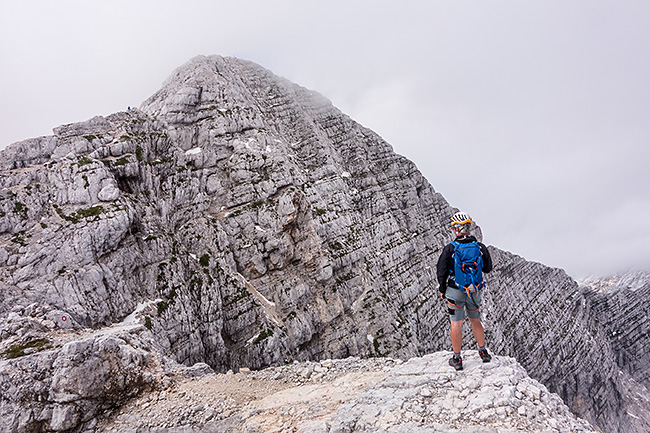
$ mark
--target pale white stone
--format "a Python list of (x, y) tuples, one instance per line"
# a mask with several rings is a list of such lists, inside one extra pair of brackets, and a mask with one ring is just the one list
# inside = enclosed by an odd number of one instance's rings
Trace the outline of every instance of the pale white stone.
[(109, 184), (102, 188), (98, 195), (99, 200), (106, 202), (110, 202), (114, 201), (118, 199), (120, 195), (120, 190), (113, 185)]
[(528, 411), (527, 410), (526, 406), (522, 405), (517, 409), (517, 413), (522, 416), (526, 416)]

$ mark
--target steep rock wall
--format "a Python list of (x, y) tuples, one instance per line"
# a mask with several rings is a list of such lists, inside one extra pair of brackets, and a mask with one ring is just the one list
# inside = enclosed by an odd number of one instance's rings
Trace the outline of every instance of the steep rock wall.
[(588, 306), (576, 282), (563, 271), (525, 260), (512, 254), (491, 248), (497, 266), (490, 276), (490, 286), (485, 297), (485, 320), (487, 339), (495, 345), (495, 351), (515, 357), (535, 378), (543, 383), (552, 391), (558, 393), (574, 412), (580, 414), (597, 425), (612, 431), (627, 431), (632, 429), (629, 416), (624, 411), (623, 387), (613, 353), (606, 345), (606, 333)]
[(583, 293), (591, 312), (604, 328), (607, 340), (614, 352), (618, 366), (646, 385), (650, 387), (650, 353), (647, 349), (647, 340), (650, 335), (650, 306), (644, 300), (650, 299), (650, 275), (646, 273), (632, 272), (622, 275), (603, 280), (589, 281), (584, 286)]

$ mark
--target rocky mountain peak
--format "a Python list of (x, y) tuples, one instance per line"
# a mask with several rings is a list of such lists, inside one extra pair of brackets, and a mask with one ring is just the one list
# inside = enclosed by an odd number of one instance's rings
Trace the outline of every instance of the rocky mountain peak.
[[(55, 128), (53, 135), (17, 142), (0, 152), (0, 315), (5, 319), (0, 334), (0, 383), (6, 392), (0, 402), (0, 421), (18, 431), (92, 429), (94, 419), (156, 385), (167, 365), (205, 365), (220, 373), (245, 367), (254, 370), (291, 363), (355, 357), (391, 357), (405, 360), (449, 348), (447, 310), (437, 296), (434, 267), (443, 246), (452, 239), (447, 222), (455, 210), (429, 184), (412, 162), (393, 152), (389, 144), (333, 107), (324, 97), (276, 76), (257, 65), (234, 58), (197, 57), (178, 69), (142, 107)], [(495, 265), (484, 295), (484, 317), (490, 349), (496, 354), (516, 358), (529, 374), (561, 397), (574, 413), (609, 431), (644, 431), (647, 415), (632, 397), (638, 388), (647, 385), (648, 358), (621, 356), (638, 351), (648, 339), (642, 331), (610, 346), (612, 328), (621, 329), (621, 310), (612, 310), (591, 289), (581, 287), (564, 273), (490, 246)], [(78, 386), (86, 375), (93, 385), (86, 391)], [(644, 327), (647, 319), (634, 315)]]

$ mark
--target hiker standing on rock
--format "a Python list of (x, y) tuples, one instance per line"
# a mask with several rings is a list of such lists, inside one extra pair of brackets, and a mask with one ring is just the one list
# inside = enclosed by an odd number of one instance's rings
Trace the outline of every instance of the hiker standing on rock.
[(483, 362), (488, 362), (492, 359), (485, 346), (485, 338), (484, 329), (480, 318), (481, 290), (485, 285), (482, 276), (482, 272), (489, 273), (492, 269), (492, 261), (488, 249), (474, 237), (470, 233), (472, 221), (470, 216), (462, 212), (458, 212), (452, 216), (451, 223), (452, 229), (456, 237), (454, 241), (444, 247), (437, 264), (437, 278), (439, 285), (440, 297), (448, 303), (448, 310), (451, 321), (451, 338), (454, 355), (449, 361), (449, 365), (458, 370), (463, 370), (461, 355), (462, 337), (462, 324), (466, 313), (469, 319), (475, 339), (479, 347), (479, 354)]

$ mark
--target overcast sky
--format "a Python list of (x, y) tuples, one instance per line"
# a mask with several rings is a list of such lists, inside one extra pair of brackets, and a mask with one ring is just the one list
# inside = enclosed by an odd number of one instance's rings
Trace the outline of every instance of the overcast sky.
[(468, 212), (483, 229), (485, 242), (547, 265), (563, 268), (574, 277), (605, 275), (631, 268), (650, 269), (650, 2), (646, 0), (409, 1), (356, 0), (208, 0), (0, 1), (0, 148), (22, 139), (51, 134), (54, 127), (137, 106), (158, 89), (174, 69), (198, 54), (218, 54), (251, 60), (292, 81), (325, 95), (341, 110), (388, 141), (396, 151), (414, 161), (433, 186), (454, 206)]

